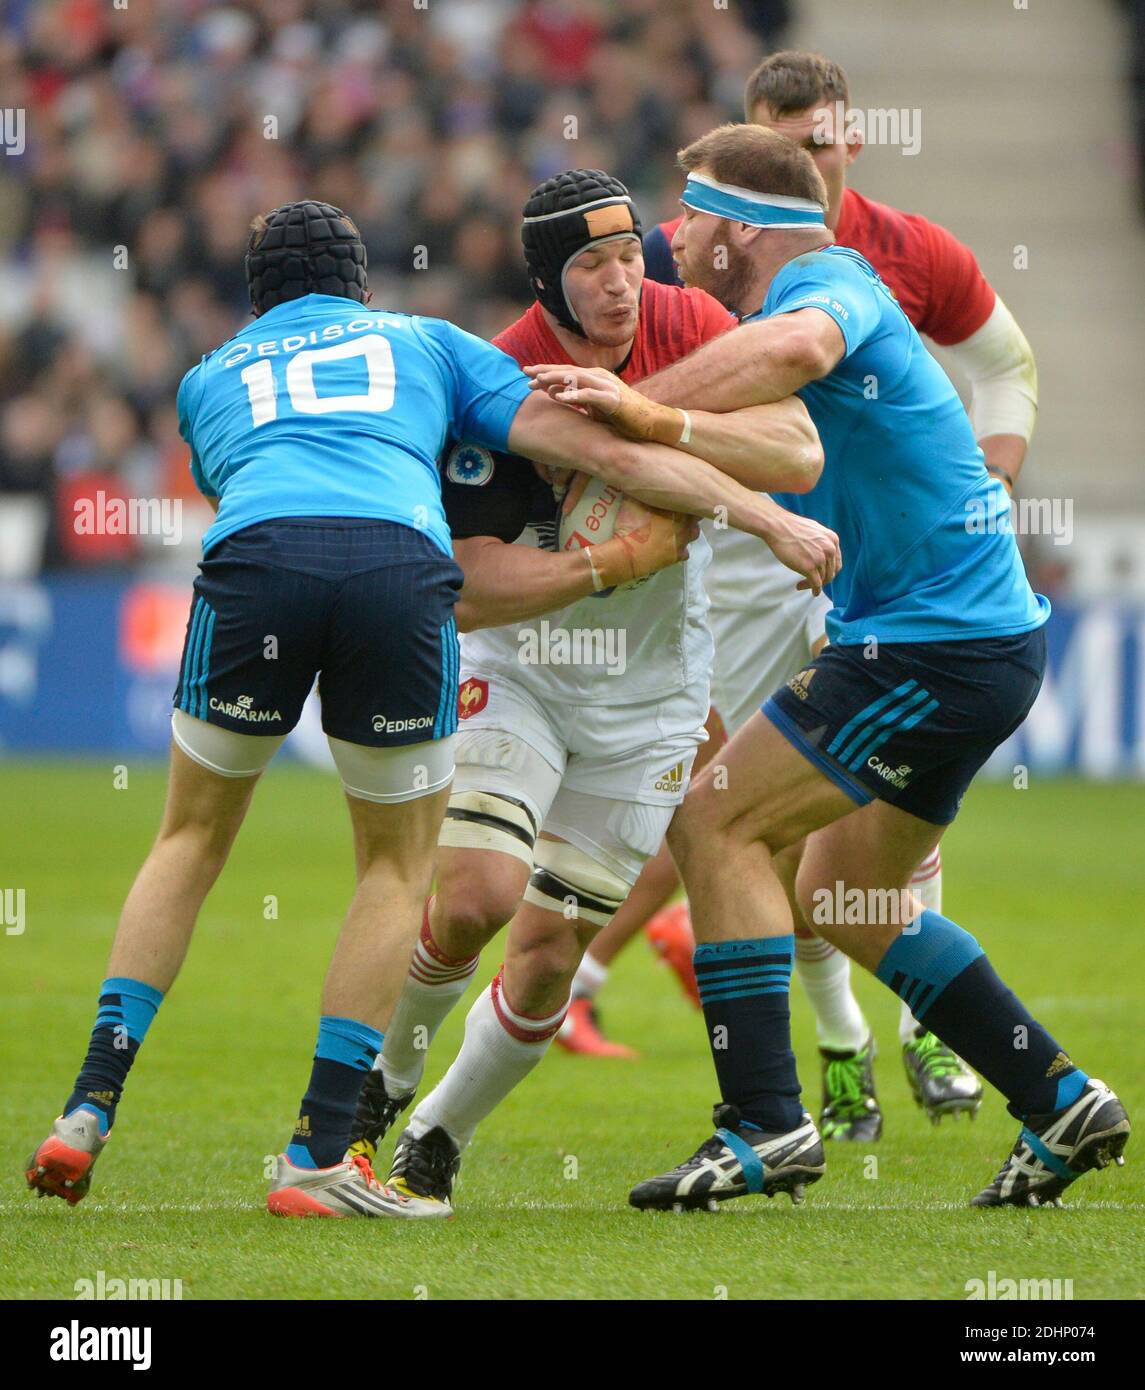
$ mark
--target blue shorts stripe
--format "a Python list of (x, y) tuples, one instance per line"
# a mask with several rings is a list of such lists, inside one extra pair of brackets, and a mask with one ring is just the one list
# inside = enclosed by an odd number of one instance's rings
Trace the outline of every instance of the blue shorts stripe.
[(939, 707), (940, 701), (932, 697), (928, 702), (899, 724), (877, 737), (863, 749), (849, 766), (854, 770), (862, 766), (868, 758), (878, 751), (893, 735), (908, 732), (922, 720)]
[(205, 602), (201, 597), (197, 597), (194, 605), (181, 676), (180, 707), (186, 713), (192, 713), (191, 702), (191, 688), (195, 667), (195, 655), (201, 627)]
[(929, 691), (919, 688), (885, 710), (880, 716), (864, 725), (836, 756), (852, 769), (862, 765), (862, 761), (852, 762), (850, 760), (860, 746), (871, 737), (878, 737), (879, 731), (889, 726), (893, 727), (910, 711), (929, 697)]
[(449, 621), (450, 641), (450, 689), (447, 700), (446, 734), (456, 733), (458, 722), (458, 702), (460, 655), (458, 635), (455, 618), (451, 616)]
[[(448, 732), (450, 696), (454, 686), (454, 640), (452, 636), (453, 620), (449, 619), (439, 630), (441, 681), (438, 707), (433, 728), (433, 739), (440, 739)], [(454, 693), (452, 704), (456, 705), (456, 694)]]
[(188, 693), (188, 712), (197, 718), (201, 717), (199, 710), (199, 673), (201, 665), (206, 628), (211, 606), (202, 599), (200, 617), (198, 622), (191, 668)]
[(199, 719), (207, 720), (208, 713), (208, 700), (207, 683), (209, 678), (211, 650), (216, 618), (215, 610), (208, 604), (202, 648), (198, 686)]
[(915, 680), (909, 679), (891, 692), (872, 702), (850, 720), (835, 736), (827, 747), (827, 752), (834, 755), (854, 730), (881, 711), (888, 705), (914, 689), (917, 684)]
[(441, 675), (439, 693), (439, 700), (435, 716), (432, 734), (432, 738), (437, 739), (441, 737), (446, 687), (447, 685), (444, 627), (439, 630), (439, 648), (441, 668)]
[(841, 767), (810, 743), (802, 730), (770, 697), (762, 707), (763, 713), (800, 753), (859, 806), (865, 806), (874, 799), (874, 793), (852, 777)]

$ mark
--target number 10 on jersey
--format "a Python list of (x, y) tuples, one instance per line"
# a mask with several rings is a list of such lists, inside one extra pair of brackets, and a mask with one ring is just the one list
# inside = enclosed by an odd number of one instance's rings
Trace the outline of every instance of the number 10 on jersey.
[[(285, 377), (286, 389), (291, 407), (298, 414), (323, 414), (344, 411), (386, 412), (393, 407), (395, 392), (395, 373), (392, 349), (388, 341), (376, 332), (357, 340), (339, 343), (324, 348), (299, 352), (287, 362)], [(278, 386), (272, 361), (265, 358), (244, 368), (239, 376), (247, 389), (254, 429), (272, 421), (278, 416)], [(368, 383), (365, 393), (318, 396), (314, 380), (314, 367), (321, 363), (357, 358), (364, 357)]]

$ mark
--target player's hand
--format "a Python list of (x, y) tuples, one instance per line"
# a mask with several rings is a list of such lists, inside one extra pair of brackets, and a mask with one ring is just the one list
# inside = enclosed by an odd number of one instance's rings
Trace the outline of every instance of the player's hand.
[(696, 517), (650, 508), (633, 498), (625, 497), (620, 506), (613, 535), (608, 541), (592, 548), (592, 560), (603, 587), (629, 583), (657, 572), (673, 564), (687, 559), (689, 546), (700, 534)]
[(835, 532), (811, 519), (778, 508), (773, 535), (767, 537), (767, 542), (775, 555), (782, 563), (802, 576), (795, 588), (809, 591), (818, 596), (824, 586), (835, 578), (842, 568), (842, 559), (839, 539)]
[(627, 437), (639, 441), (673, 444), (678, 442), (684, 428), (684, 418), (681, 412), (672, 407), (653, 402), (623, 382), (618, 376), (604, 368), (544, 364), (524, 368), (534, 390), (545, 390), (555, 401), (583, 409), (594, 418), (607, 423)]
[(553, 399), (565, 404), (579, 406), (596, 419), (609, 421), (620, 407), (623, 389), (627, 389), (618, 377), (608, 369), (584, 367), (569, 364), (528, 366), (523, 369), (531, 379), (531, 389), (546, 391)]

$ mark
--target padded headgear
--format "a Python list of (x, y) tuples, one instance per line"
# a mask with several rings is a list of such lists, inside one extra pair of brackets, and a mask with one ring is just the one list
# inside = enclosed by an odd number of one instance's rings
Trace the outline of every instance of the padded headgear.
[(365, 304), (367, 288), (366, 251), (355, 223), (339, 209), (325, 203), (305, 200), (280, 206), (256, 221), (248, 239), (245, 266), (252, 307), (257, 315), (284, 303), (311, 293), (344, 296)]
[(585, 336), (568, 300), (565, 290), (565, 276), (570, 263), (591, 245), (628, 237), (641, 241), (642, 229), (639, 215), (626, 187), (606, 172), (593, 169), (572, 169), (555, 176), (536, 187), (525, 206), (521, 235), (531, 284), (538, 301), (568, 330)]

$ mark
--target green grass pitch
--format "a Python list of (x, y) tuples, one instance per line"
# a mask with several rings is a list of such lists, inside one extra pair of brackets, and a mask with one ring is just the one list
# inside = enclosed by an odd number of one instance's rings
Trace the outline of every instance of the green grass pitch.
[[(625, 1205), (631, 1183), (680, 1160), (708, 1133), (714, 1084), (701, 1021), (641, 939), (621, 959), (600, 1001), (612, 1035), (642, 1048), (640, 1062), (595, 1061), (555, 1052), (485, 1125), (465, 1156), (453, 1222), (284, 1222), (264, 1212), (265, 1159), (286, 1144), (312, 1056), (320, 983), (352, 885), (349, 824), (334, 780), (287, 765), (268, 774), (225, 874), (208, 901), (186, 966), (144, 1046), (89, 1198), (74, 1210), (24, 1191), (23, 1160), (56, 1115), (82, 1057), (118, 908), (158, 823), (164, 779), (159, 767), (130, 768), (128, 789), (115, 789), (111, 764), (5, 764), (1, 886), (25, 889), (26, 931), (3, 936), (3, 1183), (0, 1189), (0, 1297), (73, 1298), (77, 1279), (180, 1279), (184, 1298), (965, 1298), (968, 1279), (1070, 1279), (1075, 1299), (1145, 1297), (1145, 1150), (1130, 1142), (1125, 1169), (1090, 1175), (1075, 1187), (1068, 1210), (974, 1212), (965, 1203), (997, 1170), (1017, 1130), (991, 1090), (977, 1120), (929, 1126), (910, 1100), (897, 1049), (897, 1001), (867, 976), (857, 986), (882, 1048), (876, 1071), (887, 1129), (878, 1145), (830, 1147), (828, 1173), (798, 1209), (785, 1197), (730, 1202), (717, 1214), (639, 1214)], [(983, 940), (1001, 972), (1087, 1069), (1117, 1086), (1132, 1115), (1145, 1111), (1145, 1082), (1136, 1035), (1145, 983), (1141, 787), (1033, 780), (1030, 787), (976, 786), (946, 841), (947, 910)], [(818, 1109), (818, 1075), (810, 1010), (793, 983), (794, 1036), (807, 1103)], [(457, 1009), (431, 1051), (429, 1081), (445, 1069), (458, 1041), (467, 1003)], [(476, 977), (484, 985), (502, 957), (495, 943)]]

